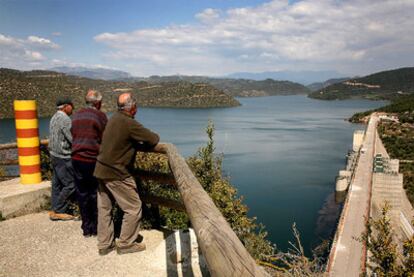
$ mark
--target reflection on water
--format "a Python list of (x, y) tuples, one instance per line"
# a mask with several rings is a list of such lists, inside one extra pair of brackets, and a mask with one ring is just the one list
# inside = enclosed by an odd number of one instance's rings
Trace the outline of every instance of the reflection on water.
[[(308, 250), (322, 238), (329, 237), (336, 225), (335, 219), (340, 211), (340, 205), (335, 204), (335, 178), (339, 170), (345, 167), (344, 156), (352, 146), (353, 130), (365, 127), (348, 123), (345, 119), (356, 113), (381, 106), (385, 102), (377, 102), (356, 100), (342, 101), (321, 101), (309, 99), (305, 96), (276, 96), (278, 97), (241, 98), (242, 107), (222, 109), (138, 109), (137, 119), (144, 125), (159, 133), (162, 141), (174, 143), (185, 157), (194, 154), (207, 140), (204, 130), (209, 119), (213, 120), (216, 128), (215, 140), (217, 153), (224, 153), (223, 169), (244, 199), (250, 210), (249, 215), (257, 217), (259, 222), (265, 223), (270, 239), (282, 250), (288, 249), (288, 242), (293, 240), (291, 226), (295, 221), (300, 232), (303, 245)], [(15, 141), (14, 120), (0, 120), (0, 142)], [(49, 119), (40, 119), (40, 133), (42, 137), (47, 135)]]
[(345, 200), (347, 195), (348, 191), (335, 191), (335, 200), (337, 204), (341, 204), (344, 203)]
[(336, 193), (334, 192), (329, 194), (322, 207), (319, 211), (317, 220), (316, 224), (315, 233), (317, 237), (326, 239), (331, 237), (334, 235), (336, 227), (342, 208), (341, 202), (336, 202)]

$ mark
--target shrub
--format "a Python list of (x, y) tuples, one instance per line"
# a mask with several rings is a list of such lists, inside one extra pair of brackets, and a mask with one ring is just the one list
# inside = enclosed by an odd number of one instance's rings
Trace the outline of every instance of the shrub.
[(402, 252), (400, 252), (394, 240), (395, 236), (388, 213), (389, 213), (390, 207), (386, 201), (378, 219), (369, 218), (366, 224), (366, 230), (358, 240), (361, 242), (366, 244), (367, 250), (371, 253), (367, 267), (371, 271), (372, 275), (380, 277), (384, 276), (413, 276), (414, 272), (414, 237), (404, 242)]

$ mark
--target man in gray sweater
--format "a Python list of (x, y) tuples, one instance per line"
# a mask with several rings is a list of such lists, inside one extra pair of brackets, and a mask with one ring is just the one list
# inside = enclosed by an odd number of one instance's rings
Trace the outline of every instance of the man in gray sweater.
[(94, 174), (99, 179), (98, 196), (98, 247), (100, 255), (106, 255), (115, 249), (114, 228), (111, 211), (115, 200), (124, 213), (121, 233), (116, 247), (118, 254), (123, 254), (136, 252), (145, 250), (145, 244), (136, 242), (139, 234), (139, 230), (142, 213), (142, 205), (137, 190), (136, 184), (134, 179), (131, 175), (131, 170), (135, 161), (135, 155), (138, 148), (143, 149), (150, 149), (155, 147), (159, 141), (159, 136), (144, 127), (134, 119), (137, 109), (136, 102), (130, 93), (122, 93), (118, 99), (118, 111), (111, 117), (106, 126), (103, 136)]
[(75, 191), (74, 176), (71, 158), (71, 147), (72, 143), (71, 126), (71, 119), (68, 117), (72, 114), (73, 108), (73, 102), (68, 98), (59, 98), (56, 103), (57, 107), (57, 112), (51, 117), (49, 132), (49, 151), (53, 170), (52, 189), (52, 209), (49, 214), (50, 220), (72, 220), (76, 218), (68, 213), (68, 200)]

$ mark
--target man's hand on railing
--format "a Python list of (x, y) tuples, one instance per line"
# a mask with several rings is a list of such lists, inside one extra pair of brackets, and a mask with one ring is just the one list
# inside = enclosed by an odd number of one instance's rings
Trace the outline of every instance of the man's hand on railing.
[(158, 153), (167, 154), (167, 149), (170, 144), (171, 143), (159, 143), (153, 148), (153, 152)]

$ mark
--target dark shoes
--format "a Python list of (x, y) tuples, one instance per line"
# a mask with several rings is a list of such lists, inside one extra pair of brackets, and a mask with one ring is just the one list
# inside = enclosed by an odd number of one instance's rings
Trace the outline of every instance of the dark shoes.
[(138, 252), (143, 251), (146, 249), (146, 245), (143, 243), (139, 243), (135, 242), (134, 244), (124, 247), (117, 247), (117, 253), (120, 254), (125, 254)]
[(95, 227), (95, 229), (91, 228), (92, 229), (83, 229), (83, 235), (85, 238), (92, 237), (96, 237), (97, 235), (97, 231)]
[(114, 250), (116, 246), (115, 247), (115, 242), (111, 242), (113, 243), (107, 248), (101, 249), (98, 250), (99, 254), (99, 255), (103, 256), (108, 254)]
[(59, 220), (63, 221), (72, 220), (77, 220), (77, 217), (69, 214), (63, 213), (55, 213), (54, 211), (50, 211), (49, 214), (49, 216), (50, 220), (55, 221)]

